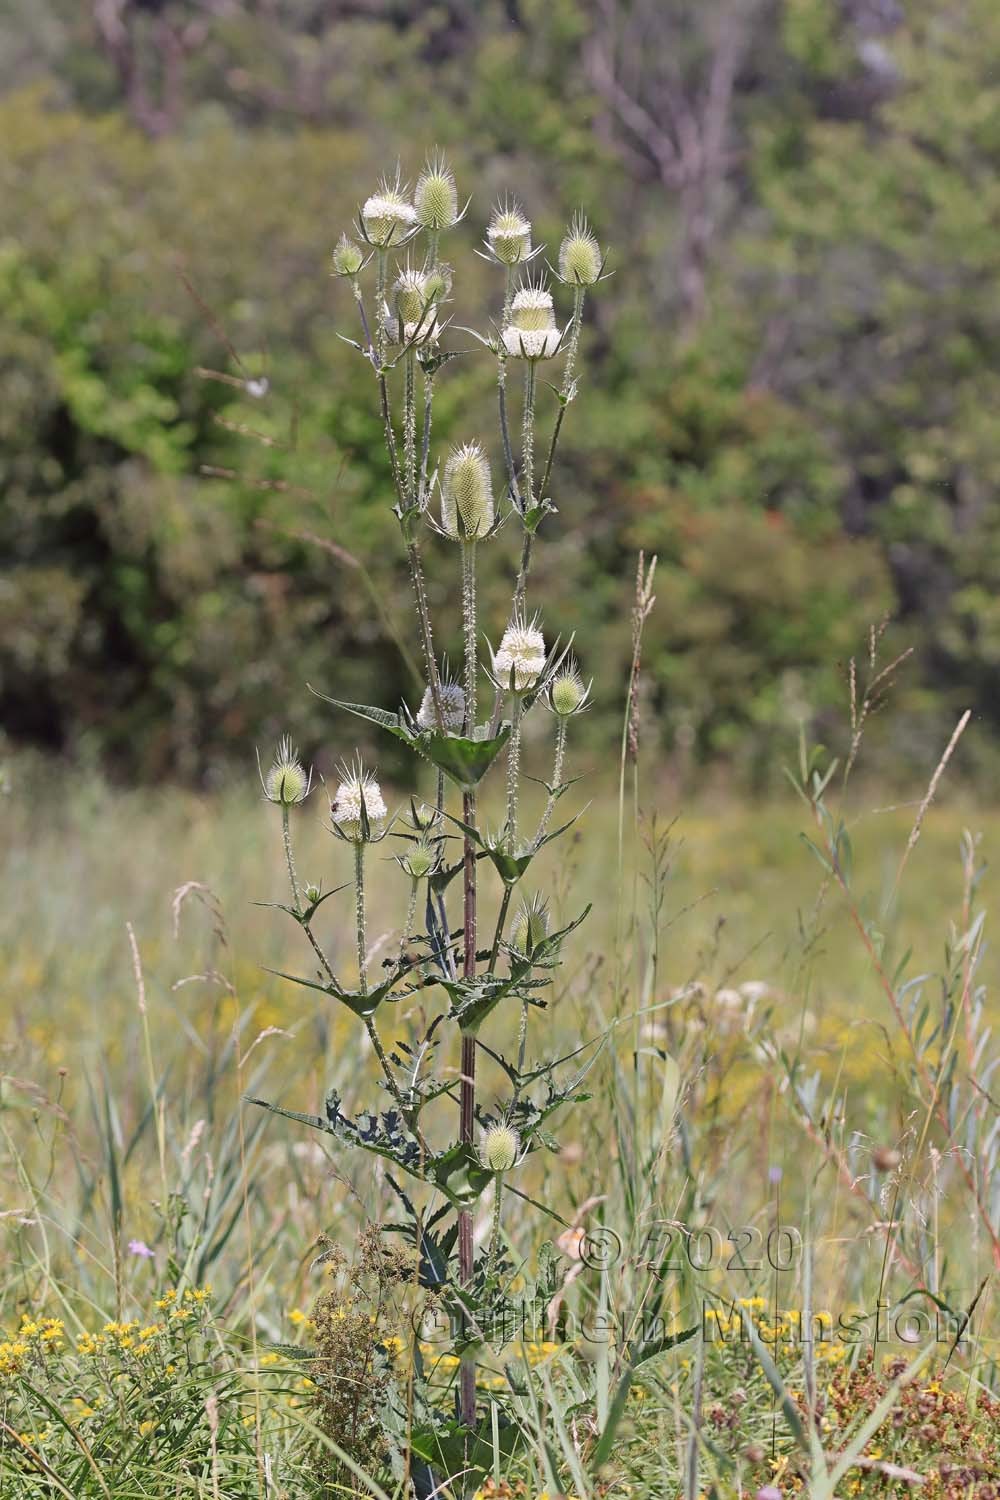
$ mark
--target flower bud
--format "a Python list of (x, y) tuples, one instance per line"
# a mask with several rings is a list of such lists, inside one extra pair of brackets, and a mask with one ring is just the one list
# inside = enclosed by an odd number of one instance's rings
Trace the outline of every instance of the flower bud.
[(376, 192), (366, 200), (360, 214), (365, 232), (370, 242), (381, 250), (400, 243), (409, 233), (416, 223), (416, 211), (408, 201), (398, 179), (393, 184), (385, 179), (380, 183)]
[[(443, 678), (439, 681), (439, 696), (443, 726), (447, 731), (460, 732), (464, 726), (465, 714), (465, 697), (463, 688), (458, 682)], [(418, 728), (425, 730), (438, 728), (438, 720), (432, 691), (429, 685), (424, 693), (416, 718)]]
[(425, 844), (417, 844), (403, 858), (401, 862), (405, 872), (413, 879), (422, 879), (430, 873), (434, 866), (436, 857), (434, 851)]
[(496, 206), (486, 233), (487, 242), (498, 260), (510, 267), (524, 261), (531, 254), (531, 226), (516, 203), (502, 207)]
[(575, 664), (571, 662), (561, 668), (552, 681), (549, 691), (549, 699), (552, 710), (561, 717), (568, 717), (581, 709), (587, 697), (587, 691)]
[(574, 285), (587, 286), (593, 285), (601, 276), (602, 258), (600, 247), (585, 218), (578, 215), (573, 219), (560, 247), (559, 260), (559, 275), (563, 281)]
[(493, 1124), (484, 1131), (481, 1142), (480, 1155), (483, 1165), (489, 1170), (498, 1174), (511, 1170), (516, 1163), (520, 1149), (520, 1139), (516, 1130), (511, 1126), (502, 1124)]
[(393, 287), (394, 299), (399, 316), (405, 324), (418, 323), (424, 314), (426, 304), (423, 274), (408, 267), (401, 271)]
[(459, 217), (457, 191), (454, 175), (442, 157), (434, 157), (427, 165), (418, 178), (414, 195), (414, 203), (417, 221), (423, 229), (435, 232), (450, 228), (456, 223)]
[(427, 273), (424, 279), (424, 294), (425, 304), (437, 304), (449, 297), (452, 289), (453, 279), (451, 267), (440, 262), (434, 269)]
[(411, 801), (411, 813), (409, 821), (410, 825), (417, 830), (423, 832), (432, 828), (438, 820), (439, 816), (436, 808), (424, 802), (418, 803)]
[(494, 524), (494, 506), (489, 463), (481, 447), (475, 442), (453, 450), (446, 463), (441, 488), (441, 529), (452, 539), (471, 539), (485, 537)]
[(510, 936), (510, 946), (527, 957), (548, 937), (550, 926), (549, 912), (545, 902), (536, 896), (529, 905), (523, 903), (512, 924)]
[(342, 835), (352, 842), (363, 842), (366, 838), (362, 816), (362, 806), (367, 817), (369, 839), (378, 833), (387, 815), (387, 809), (378, 782), (371, 773), (365, 772), (359, 762), (352, 768), (344, 767), (341, 780), (331, 807), (333, 821)]
[(274, 761), (264, 781), (264, 792), (268, 800), (279, 805), (289, 806), (304, 800), (310, 788), (310, 778), (299, 761), (298, 754), (286, 735), (279, 743)]
[(528, 624), (522, 619), (514, 618), (505, 630), (500, 646), (493, 659), (494, 673), (499, 683), (506, 687), (513, 685), (514, 692), (526, 692), (534, 686), (545, 667), (546, 653), (544, 637), (535, 620)]
[(307, 902), (312, 905), (319, 901), (321, 896), (321, 891), (319, 887), (314, 884), (308, 884), (305, 888), (304, 895)]
[(358, 274), (364, 264), (364, 256), (360, 247), (345, 234), (342, 234), (334, 250), (332, 259), (334, 274), (344, 277), (353, 277)]

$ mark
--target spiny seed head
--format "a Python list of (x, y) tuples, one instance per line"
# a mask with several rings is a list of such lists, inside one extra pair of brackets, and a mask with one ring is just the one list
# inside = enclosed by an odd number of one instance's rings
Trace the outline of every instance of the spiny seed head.
[(410, 851), (403, 857), (402, 864), (406, 873), (413, 879), (421, 879), (426, 877), (434, 867), (436, 854), (428, 845), (422, 843), (414, 845)]
[(334, 250), (332, 259), (334, 274), (344, 277), (353, 277), (357, 275), (364, 263), (364, 256), (360, 247), (345, 234), (342, 234)]
[(393, 181), (384, 178), (379, 184), (376, 192), (365, 201), (361, 215), (365, 231), (372, 244), (381, 249), (385, 249), (402, 241), (416, 223), (416, 211), (408, 200), (398, 177)]
[(527, 624), (522, 618), (514, 618), (507, 627), (501, 640), (500, 648), (494, 655), (493, 663), (495, 676), (505, 687), (510, 685), (512, 673), (514, 692), (525, 692), (534, 686), (545, 667), (546, 653), (544, 638), (536, 619)]
[(550, 920), (548, 909), (543, 899), (536, 895), (529, 904), (522, 904), (512, 924), (510, 938), (510, 944), (515, 950), (528, 956), (549, 936)]
[(360, 811), (364, 807), (369, 827), (369, 837), (378, 832), (387, 815), (387, 810), (378, 781), (357, 762), (354, 766), (342, 768), (342, 776), (331, 807), (332, 818), (340, 832), (352, 842), (361, 842), (366, 839)]
[(512, 300), (510, 325), (521, 332), (536, 331), (546, 331), (555, 328), (555, 318), (551, 293), (545, 287), (528, 285), (520, 288)]
[(418, 178), (414, 195), (414, 202), (417, 222), (425, 229), (435, 232), (450, 228), (457, 222), (459, 216), (457, 191), (454, 175), (442, 156), (430, 159)]
[(309, 791), (310, 779), (299, 760), (298, 755), (289, 738), (285, 736), (279, 742), (274, 761), (264, 781), (265, 796), (274, 803), (288, 807), (304, 800)]
[[(465, 695), (462, 686), (456, 681), (442, 678), (439, 684), (439, 696), (444, 729), (452, 731), (459, 731), (463, 728), (465, 716)], [(438, 728), (438, 720), (431, 688), (428, 686), (425, 691), (416, 718), (418, 727), (425, 730)]]
[(511, 1126), (502, 1124), (495, 1124), (490, 1126), (483, 1132), (480, 1153), (483, 1164), (488, 1170), (498, 1174), (511, 1170), (516, 1164), (520, 1148), (520, 1138), (516, 1130)]
[(581, 215), (575, 215), (561, 244), (559, 256), (559, 275), (563, 281), (574, 285), (589, 286), (597, 282), (601, 274), (602, 258), (600, 247), (585, 218)]
[(424, 297), (427, 304), (438, 304), (450, 296), (453, 283), (453, 275), (451, 267), (443, 263), (439, 263), (434, 269), (427, 273), (424, 279)]
[(576, 713), (582, 706), (587, 696), (587, 692), (575, 662), (569, 662), (562, 667), (552, 681), (549, 693), (551, 707), (556, 714), (563, 717)]
[(422, 273), (408, 266), (401, 270), (393, 287), (393, 296), (398, 313), (404, 324), (418, 323), (423, 316), (426, 306), (426, 298), (425, 279)]
[(499, 261), (508, 266), (517, 265), (526, 259), (531, 253), (531, 225), (515, 202), (508, 205), (497, 205), (487, 228), (487, 241)]
[(494, 525), (494, 504), (489, 463), (479, 443), (470, 443), (454, 449), (446, 462), (441, 488), (441, 526), (446, 535), (455, 539), (484, 537)]

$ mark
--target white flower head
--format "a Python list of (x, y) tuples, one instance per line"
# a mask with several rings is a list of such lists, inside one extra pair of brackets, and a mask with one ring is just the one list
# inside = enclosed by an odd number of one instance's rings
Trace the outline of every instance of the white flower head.
[(558, 329), (523, 331), (511, 325), (503, 330), (502, 336), (505, 349), (509, 357), (536, 360), (553, 358), (559, 351), (562, 335)]
[[(387, 815), (387, 808), (378, 782), (372, 774), (365, 771), (359, 760), (354, 765), (341, 767), (341, 778), (331, 808), (331, 814), (336, 827), (344, 837), (353, 842), (362, 842), (379, 833)], [(367, 819), (368, 831), (366, 836), (362, 814), (363, 807)]]
[[(408, 265), (401, 269), (392, 288), (392, 307), (386, 306), (386, 322), (390, 341), (395, 343), (416, 341), (421, 344), (435, 341), (439, 333), (437, 319), (429, 304), (431, 300), (428, 287), (428, 276)], [(402, 327), (402, 339), (399, 331)]]
[(528, 284), (520, 288), (514, 296), (511, 306), (510, 321), (502, 335), (505, 348), (509, 356), (530, 359), (552, 358), (558, 351), (562, 336), (556, 327), (552, 295), (544, 286)]
[(513, 682), (514, 692), (526, 692), (534, 686), (544, 669), (546, 661), (546, 649), (543, 634), (535, 618), (530, 624), (516, 617), (507, 625), (498, 650), (493, 657), (493, 668), (497, 680), (507, 688)]
[(486, 240), (497, 259), (507, 266), (518, 265), (531, 255), (531, 225), (515, 201), (495, 208), (486, 232)]
[(392, 183), (386, 177), (380, 182), (375, 193), (366, 200), (361, 211), (361, 218), (365, 233), (371, 244), (380, 249), (385, 249), (402, 242), (417, 223), (416, 211), (407, 198), (405, 190), (398, 177)]
[[(462, 687), (457, 681), (441, 678), (439, 685), (439, 694), (443, 724), (446, 730), (460, 732), (464, 726), (465, 714), (465, 695)], [(425, 730), (438, 728), (438, 720), (431, 688), (428, 686), (425, 691), (416, 718), (418, 728)]]
[(454, 540), (483, 538), (493, 529), (495, 514), (490, 465), (479, 443), (472, 442), (453, 449), (445, 465), (441, 486), (441, 529)]

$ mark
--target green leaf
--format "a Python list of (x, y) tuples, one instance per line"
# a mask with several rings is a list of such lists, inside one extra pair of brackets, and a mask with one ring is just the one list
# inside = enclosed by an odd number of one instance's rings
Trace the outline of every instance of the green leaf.
[(472, 738), (455, 735), (437, 729), (425, 730), (409, 741), (464, 791), (474, 791), (508, 742), (511, 731), (511, 723), (504, 721), (496, 735), (489, 737), (487, 726), (480, 726)]

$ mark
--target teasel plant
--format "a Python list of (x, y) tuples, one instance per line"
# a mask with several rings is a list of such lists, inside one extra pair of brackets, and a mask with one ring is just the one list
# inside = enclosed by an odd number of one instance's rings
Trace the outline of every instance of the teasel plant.
[[(332, 270), (353, 299), (360, 336), (348, 338), (372, 379), (392, 481), (392, 502), (407, 563), (425, 681), (421, 701), (392, 707), (349, 703), (320, 692), (331, 704), (397, 738), (429, 766), (427, 788), (391, 817), (377, 781), (356, 757), (342, 768), (330, 805), (330, 831), (352, 849), (357, 980), (352, 988), (337, 974), (315, 931), (316, 913), (334, 892), (303, 884), (296, 870), (290, 826), (298, 808), (317, 789), (287, 740), (261, 778), (265, 797), (279, 809), (291, 899), (282, 908), (302, 929), (317, 966), (312, 976), (283, 975), (348, 1005), (364, 1025), (381, 1069), (384, 1104), (351, 1118), (331, 1092), (322, 1117), (261, 1104), (380, 1157), (408, 1219), (402, 1227), (418, 1253), (421, 1284), (449, 1309), (460, 1356), (455, 1427), (468, 1444), (476, 1422), (476, 1355), (489, 1305), (503, 1292), (502, 1204), (519, 1190), (516, 1169), (537, 1149), (557, 1149), (546, 1125), (555, 1112), (587, 1097), (580, 1087), (600, 1048), (600, 1037), (564, 1056), (529, 1061), (529, 1023), (543, 1008), (565, 942), (590, 908), (556, 929), (543, 896), (521, 894), (534, 858), (576, 819), (557, 825), (556, 808), (568, 789), (567, 760), (573, 720), (587, 709), (590, 692), (568, 642), (553, 638), (527, 602), (535, 541), (556, 514), (551, 488), (564, 419), (579, 390), (584, 300), (606, 275), (605, 256), (584, 218), (574, 217), (550, 266), (519, 203), (499, 202), (487, 223), (481, 254), (497, 274), (496, 304), (475, 331), (452, 323), (455, 271), (442, 257), (443, 244), (467, 212), (448, 164), (431, 156), (410, 193), (398, 174), (380, 181), (332, 252)], [(471, 333), (495, 364), (498, 418), (492, 439), (480, 433), (442, 453), (435, 452), (433, 414), (438, 381), (460, 351), (449, 343)], [(372, 845), (389, 841), (408, 887), (400, 941), (373, 974), (367, 950), (366, 860)], [(423, 568), (426, 547), (450, 549), (461, 587), (461, 664), (453, 671), (438, 653)], [(538, 822), (528, 826), (521, 803), (523, 726), (529, 715), (545, 713), (553, 724), (552, 778)], [(511, 549), (511, 597), (506, 619), (481, 621), (476, 580), (483, 547)], [(442, 999), (422, 1036), (385, 1040), (386, 1014), (408, 996), (433, 990)], [(503, 823), (486, 828), (477, 801), (487, 774), (506, 766)], [(499, 1066), (509, 1093), (489, 1111), (476, 1094), (477, 1060), (483, 1053)], [(442, 1148), (426, 1110), (445, 1098), (458, 1107), (458, 1134)], [(477, 1203), (491, 1191), (493, 1217), (488, 1247), (477, 1263), (473, 1230)], [(484, 932), (480, 903), (481, 871), (498, 880), (496, 923)], [(505, 1058), (486, 1038), (490, 1023), (503, 1017), (517, 1038), (515, 1055)], [(415, 1179), (441, 1196), (428, 1215), (398, 1179)], [(449, 1030), (457, 1032), (458, 1069), (446, 1065)]]

